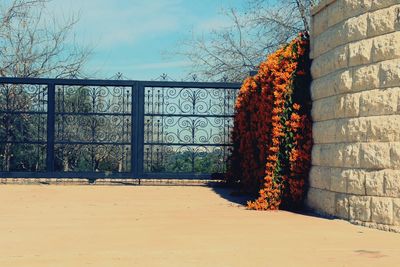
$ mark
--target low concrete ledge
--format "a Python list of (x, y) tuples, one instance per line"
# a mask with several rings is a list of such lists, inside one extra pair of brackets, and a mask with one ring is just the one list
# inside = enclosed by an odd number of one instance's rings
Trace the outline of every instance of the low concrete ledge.
[(45, 185), (140, 185), (171, 186), (197, 186), (212, 185), (216, 185), (224, 183), (222, 180), (212, 180), (190, 179), (96, 179), (93, 183), (90, 179), (80, 178), (0, 178), (0, 184), (19, 184), (24, 185), (28, 184)]

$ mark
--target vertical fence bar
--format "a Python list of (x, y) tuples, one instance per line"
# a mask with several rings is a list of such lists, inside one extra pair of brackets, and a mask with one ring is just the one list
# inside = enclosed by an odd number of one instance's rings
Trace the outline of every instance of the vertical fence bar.
[(136, 142), (137, 140), (136, 147), (136, 165), (137, 173), (139, 178), (143, 178), (144, 174), (144, 165), (143, 161), (144, 157), (144, 126), (145, 128), (144, 121), (144, 105), (145, 107), (144, 98), (144, 93), (145, 89), (143, 84), (139, 82), (137, 82), (137, 103), (136, 101), (137, 109), (137, 124), (135, 128), (136, 132), (135, 132), (137, 137)]
[(47, 172), (54, 172), (54, 147), (55, 125), (55, 84), (53, 83), (49, 83), (48, 85), (47, 83), (48, 88), (47, 117), (47, 145), (46, 160), (46, 164)]
[[(136, 82), (131, 86), (132, 91), (131, 108), (131, 168), (131, 172), (132, 178), (138, 178), (137, 163), (137, 146), (138, 140), (137, 135), (138, 121), (138, 89), (137, 82)], [(140, 184), (140, 180), (139, 178), (139, 182)]]

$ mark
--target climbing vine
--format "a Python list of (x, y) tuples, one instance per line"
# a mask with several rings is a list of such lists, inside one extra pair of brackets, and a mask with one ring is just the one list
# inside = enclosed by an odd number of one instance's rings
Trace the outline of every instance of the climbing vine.
[(267, 57), (266, 61), (260, 64), (257, 74), (245, 80), (240, 90), (235, 106), (236, 111), (233, 134), (233, 149), (228, 170), (228, 182), (237, 184), (242, 191), (258, 194), (254, 201), (248, 202), (248, 208), (257, 210), (298, 209), (302, 204), (307, 185), (307, 177), (310, 166), (312, 142), (310, 110), (311, 104), (309, 90), (310, 79), (309, 38), (307, 34), (302, 33), (294, 40)]

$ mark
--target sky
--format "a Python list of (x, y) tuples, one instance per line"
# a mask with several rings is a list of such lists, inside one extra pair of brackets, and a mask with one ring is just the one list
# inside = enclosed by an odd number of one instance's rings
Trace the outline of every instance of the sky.
[(72, 15), (79, 15), (79, 21), (75, 28), (75, 42), (91, 47), (93, 51), (87, 66), (88, 73), (96, 78), (109, 78), (120, 72), (127, 78), (137, 80), (153, 80), (165, 73), (173, 79), (180, 80), (186, 77), (190, 67), (190, 63), (187, 59), (180, 56), (174, 55), (173, 51), (178, 51), (183, 40), (190, 39), (192, 35), (200, 35), (209, 33), (213, 29), (217, 29), (229, 25), (229, 20), (220, 12), (231, 7), (242, 8), (244, 0), (125, 0), (53, 0), (47, 10), (60, 18), (67, 18)]

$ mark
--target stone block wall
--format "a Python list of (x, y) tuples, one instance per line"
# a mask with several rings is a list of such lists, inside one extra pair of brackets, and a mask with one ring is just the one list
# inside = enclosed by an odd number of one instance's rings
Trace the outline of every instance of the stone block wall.
[(318, 212), (343, 218), (355, 223), (387, 230), (400, 231), (400, 0), (325, 0), (312, 9), (311, 56), (313, 60), (312, 69), (313, 81), (311, 90), (313, 101), (313, 129), (314, 145), (312, 153), (312, 168), (310, 174), (310, 188), (307, 199), (307, 205)]

